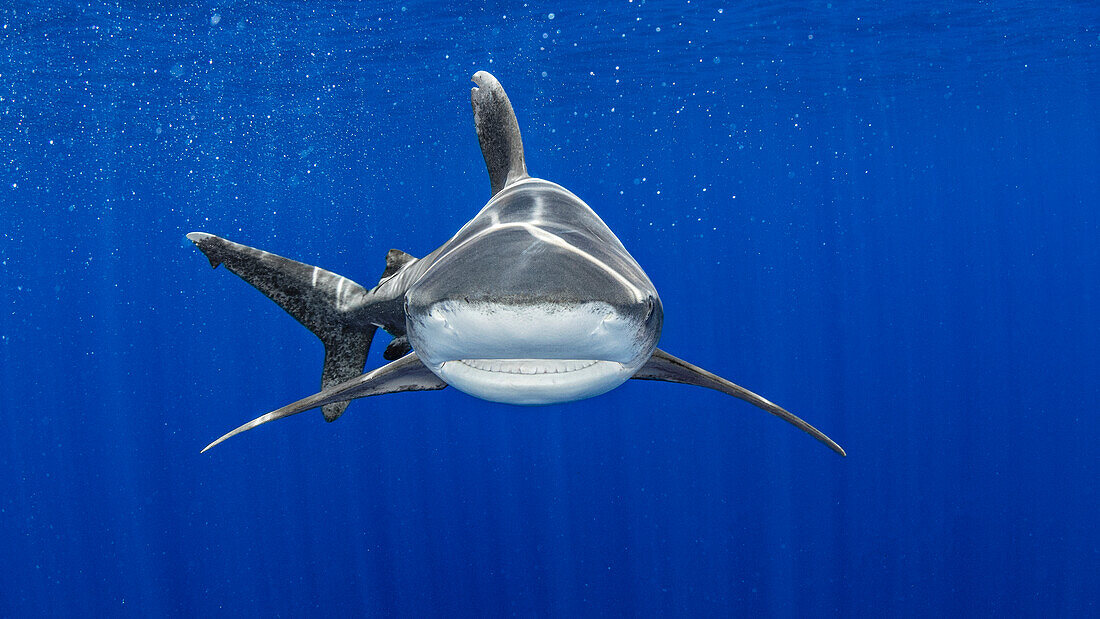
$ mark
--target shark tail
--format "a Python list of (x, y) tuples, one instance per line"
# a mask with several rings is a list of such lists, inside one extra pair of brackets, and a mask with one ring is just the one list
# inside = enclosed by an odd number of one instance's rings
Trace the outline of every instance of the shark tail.
[[(322, 389), (326, 389), (358, 376), (362, 373), (377, 326), (372, 322), (370, 292), (355, 282), (332, 272), (227, 240), (207, 233), (193, 232), (186, 235), (205, 255), (214, 268), (221, 264), (270, 298), (318, 337), (324, 345), (325, 355), (322, 373)], [(326, 403), (322, 408), (326, 421), (333, 421), (343, 413), (350, 401)], [(402, 256), (387, 257), (387, 272), (383, 274), (383, 280), (401, 265), (393, 264), (405, 258)]]

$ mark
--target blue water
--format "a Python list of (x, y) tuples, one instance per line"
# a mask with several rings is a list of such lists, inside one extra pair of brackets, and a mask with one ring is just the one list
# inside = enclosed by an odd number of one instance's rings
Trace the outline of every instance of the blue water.
[[(1100, 7), (1090, 2), (826, 3), (616, 2), (598, 10), (575, 0), (540, 6), (491, 2), (444, 10), (435, 3), (295, 3), (281, 0), (144, 8), (143, 3), (20, 3), (0, 15), (0, 616), (1084, 616), (1100, 614), (1098, 406), (1100, 375)], [(496, 405), (450, 390), (360, 400), (332, 425), (314, 411), (256, 429), (200, 455), (202, 446), (240, 423), (318, 390), (322, 350), (312, 334), (225, 269), (212, 270), (183, 234), (203, 230), (327, 268), (372, 286), (391, 246), (423, 256), (477, 212), (490, 194), (468, 104), (469, 77), (481, 68), (501, 79), (519, 115), (530, 172), (568, 187), (594, 207), (652, 277), (665, 305), (663, 348), (758, 392), (817, 425), (849, 451), (843, 459), (782, 421), (727, 396), (693, 387), (634, 381), (596, 399), (538, 409)], [(367, 366), (382, 364), (380, 336)]]

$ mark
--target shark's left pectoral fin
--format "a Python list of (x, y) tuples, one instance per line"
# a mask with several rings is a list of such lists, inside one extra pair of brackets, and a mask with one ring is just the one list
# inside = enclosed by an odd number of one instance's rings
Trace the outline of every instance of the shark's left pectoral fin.
[(447, 384), (430, 371), (419, 359), (414, 351), (399, 359), (377, 369), (333, 386), (257, 418), (229, 432), (207, 446), (201, 452), (206, 451), (231, 437), (271, 421), (283, 418), (328, 404), (371, 396), (410, 391), (436, 390), (446, 388)]
[(843, 457), (847, 454), (840, 446), (818, 430), (800, 418), (760, 396), (727, 380), (658, 349), (649, 360), (632, 378), (646, 380), (664, 381), (701, 386), (719, 391), (743, 400), (789, 422), (815, 438)]

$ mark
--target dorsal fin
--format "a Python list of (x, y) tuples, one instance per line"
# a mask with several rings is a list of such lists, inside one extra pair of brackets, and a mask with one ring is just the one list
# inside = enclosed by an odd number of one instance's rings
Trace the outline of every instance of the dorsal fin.
[(471, 78), (477, 86), (471, 89), (471, 102), (474, 114), (476, 130), (491, 182), (492, 194), (495, 195), (509, 184), (527, 177), (522, 142), (517, 120), (507, 95), (498, 80), (486, 71), (479, 71)]
[(394, 274), (407, 264), (417, 260), (414, 256), (397, 249), (390, 249), (386, 256), (386, 266), (382, 274), (380, 279), (384, 279)]

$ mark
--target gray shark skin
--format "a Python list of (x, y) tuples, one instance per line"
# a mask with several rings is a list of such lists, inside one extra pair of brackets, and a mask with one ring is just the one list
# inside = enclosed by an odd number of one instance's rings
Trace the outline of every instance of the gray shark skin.
[[(490, 179), (492, 197), (479, 213), (438, 249), (419, 259), (391, 248), (379, 283), (370, 290), (340, 275), (201, 232), (187, 234), (215, 267), (222, 264), (273, 300), (320, 338), (326, 350), (320, 392), (248, 422), (210, 443), (203, 452), (235, 435), (268, 422), (320, 407), (327, 421), (338, 419), (352, 399), (391, 393), (455, 388), (482, 399), (520, 405), (544, 405), (600, 395), (632, 378), (703, 386), (740, 398), (800, 428), (842, 456), (846, 454), (839, 445), (795, 415), (742, 387), (657, 349), (664, 315), (661, 301), (650, 279), (614, 234), (586, 203), (563, 187), (527, 174), (518, 122), (505, 92), (495, 77), (482, 70), (474, 75), (471, 99), (477, 133)], [(394, 337), (383, 356), (391, 363), (363, 374), (368, 350), (379, 327)]]

